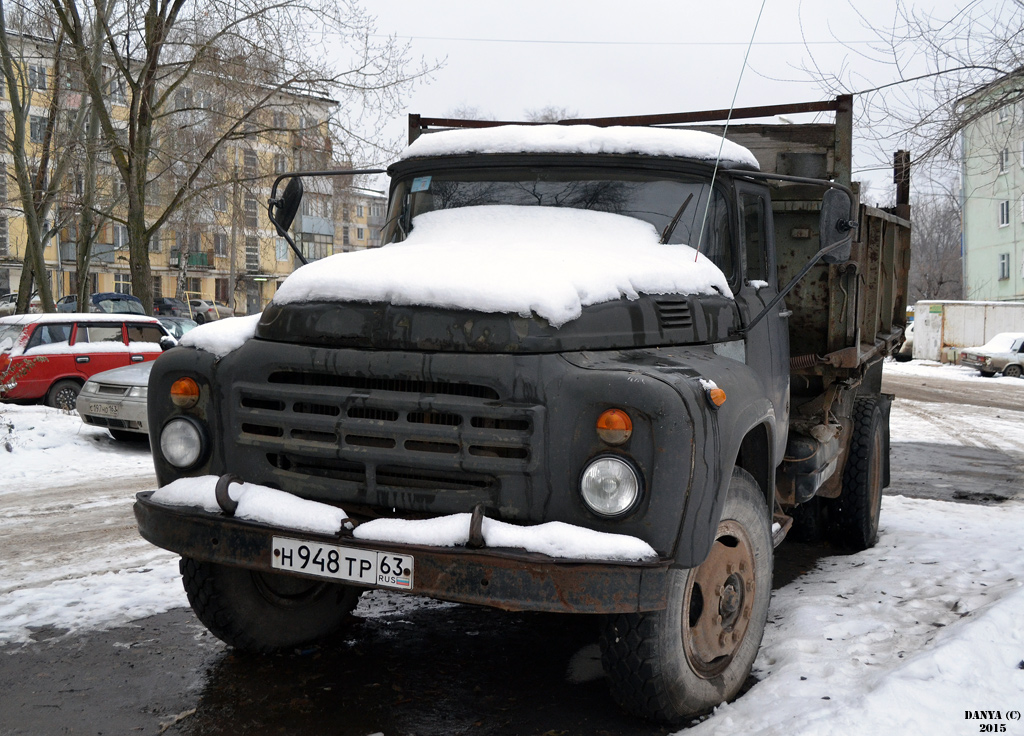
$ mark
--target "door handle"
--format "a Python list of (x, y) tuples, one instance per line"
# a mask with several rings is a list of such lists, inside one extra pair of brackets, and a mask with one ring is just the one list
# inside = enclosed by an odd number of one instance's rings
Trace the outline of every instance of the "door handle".
[(134, 362), (142, 362), (145, 360), (144, 356), (138, 355), (132, 355), (131, 357), (131, 361)]
[(82, 364), (90, 362), (90, 357), (88, 356), (76, 356), (75, 361), (77, 363)]

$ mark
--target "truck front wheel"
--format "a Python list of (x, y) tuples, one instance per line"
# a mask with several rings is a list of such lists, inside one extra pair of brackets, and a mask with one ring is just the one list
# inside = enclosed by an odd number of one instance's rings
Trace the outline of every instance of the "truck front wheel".
[(327, 637), (338, 629), (356, 605), (360, 591), (349, 586), (277, 574), (265, 573), (182, 557), (179, 567), (189, 602), (200, 621), (218, 638), (237, 649), (265, 652), (302, 645)]
[(601, 638), (603, 661), (615, 699), (626, 711), (644, 718), (670, 724), (707, 712), (736, 695), (746, 680), (758, 652), (766, 621), (771, 589), (773, 546), (766, 500), (751, 476), (738, 468), (733, 473), (726, 503), (711, 551), (705, 561), (697, 568), (671, 570), (666, 610), (608, 617)]

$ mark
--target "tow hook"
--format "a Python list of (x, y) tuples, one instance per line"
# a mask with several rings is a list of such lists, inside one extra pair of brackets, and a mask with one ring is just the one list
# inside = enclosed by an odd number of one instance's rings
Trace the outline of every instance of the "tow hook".
[(230, 516), (234, 516), (238, 506), (238, 502), (231, 498), (228, 491), (230, 484), (235, 483), (241, 484), (245, 482), (235, 474), (224, 474), (218, 479), (215, 490), (215, 496), (218, 503), (225, 515)]

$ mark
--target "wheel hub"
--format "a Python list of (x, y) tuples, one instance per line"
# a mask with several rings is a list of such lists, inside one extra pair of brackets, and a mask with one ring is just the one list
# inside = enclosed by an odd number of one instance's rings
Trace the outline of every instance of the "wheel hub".
[(704, 678), (710, 678), (722, 672), (728, 665), (743, 640), (750, 622), (755, 591), (755, 567), (752, 546), (741, 526), (732, 520), (724, 520), (720, 525), (712, 549), (707, 558), (700, 566), (690, 571), (684, 601), (682, 638), (687, 659), (694, 672)]

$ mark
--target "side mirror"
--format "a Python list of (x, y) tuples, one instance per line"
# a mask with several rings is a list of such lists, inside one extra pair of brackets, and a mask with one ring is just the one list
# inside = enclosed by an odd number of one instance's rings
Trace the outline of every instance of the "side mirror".
[(303, 196), (304, 188), (300, 177), (296, 176), (291, 178), (282, 196), (271, 204), (272, 220), (277, 228), (279, 234), (283, 236), (291, 225), (297, 213)]
[(850, 220), (851, 202), (849, 195), (840, 189), (830, 188), (825, 193), (822, 199), (819, 227), (820, 237), (820, 250), (825, 251), (820, 257), (823, 262), (832, 264), (845, 262), (850, 259), (852, 248), (852, 237), (851, 230), (857, 224)]
[(172, 336), (166, 335), (160, 338), (159, 343), (162, 350), (165, 351), (177, 346), (177, 341)]

